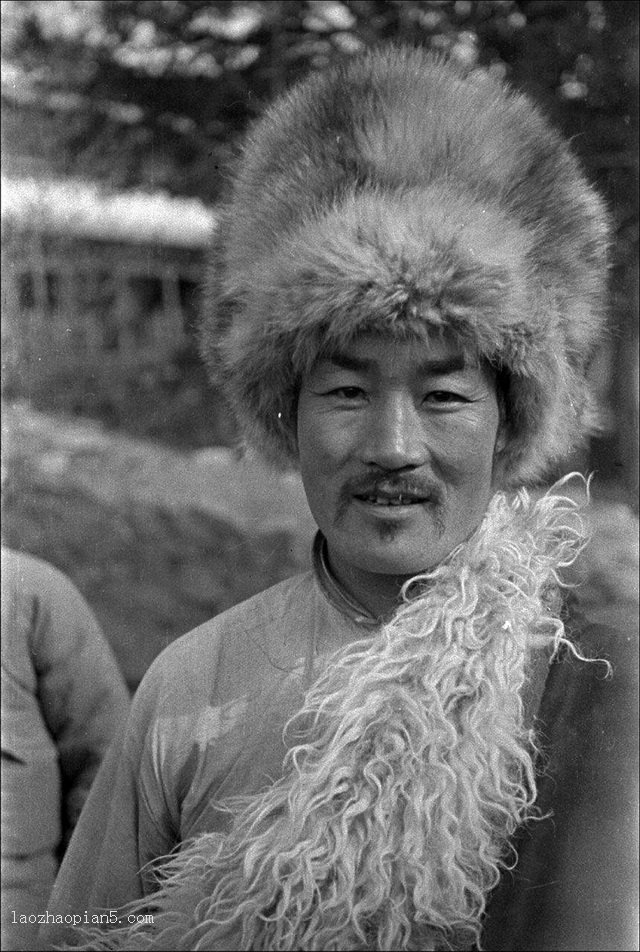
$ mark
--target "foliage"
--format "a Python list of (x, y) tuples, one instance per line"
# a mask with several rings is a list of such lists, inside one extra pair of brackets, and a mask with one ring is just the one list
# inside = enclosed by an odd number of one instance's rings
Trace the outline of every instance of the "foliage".
[(39, 0), (15, 0), (4, 5), (5, 96), (13, 83), (16, 96), (46, 103), (57, 153), (68, 172), (105, 179), (116, 187), (142, 186), (215, 200), (219, 197), (223, 170), (238, 135), (266, 101), (311, 68), (319, 68), (383, 39), (399, 39), (447, 50), (471, 67), (479, 65), (504, 73), (546, 105), (569, 133), (579, 135), (579, 149), (595, 162), (596, 170), (625, 161), (632, 146), (631, 128), (637, 84), (633, 58), (637, 42), (638, 5), (621, 2), (514, 2), (510, 0), (409, 0), (385, 2), (378, 0), (271, 0), (267, 2), (211, 2), (204, 0), (61, 0), (53, 4)]

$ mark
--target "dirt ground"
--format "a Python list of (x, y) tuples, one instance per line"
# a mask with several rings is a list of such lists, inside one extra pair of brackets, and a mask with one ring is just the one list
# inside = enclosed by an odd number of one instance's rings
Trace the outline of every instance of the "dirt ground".
[[(231, 450), (215, 449), (184, 453), (108, 431), (99, 424), (34, 412), (21, 404), (6, 407), (3, 414), (4, 503), (3, 543), (40, 556), (67, 573), (87, 598), (102, 625), (131, 688), (136, 686), (151, 661), (169, 642), (215, 614), (286, 577), (308, 567), (313, 525), (297, 475), (274, 473), (255, 460), (239, 460)], [(600, 488), (596, 480), (588, 520), (593, 539), (581, 561), (582, 594), (605, 614), (613, 612), (623, 629), (638, 632), (638, 519), (609, 486)]]

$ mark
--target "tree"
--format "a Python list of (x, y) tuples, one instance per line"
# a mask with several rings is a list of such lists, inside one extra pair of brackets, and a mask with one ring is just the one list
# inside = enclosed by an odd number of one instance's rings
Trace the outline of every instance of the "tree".
[(495, 2), (461, 2), (353, 0), (346, 2), (290, 0), (263, 2), (207, 2), (203, 0), (59, 0), (54, 4), (32, 0), (4, 3), (5, 102), (29, 100), (49, 114), (56, 155), (64, 171), (105, 180), (117, 187), (143, 186), (215, 200), (220, 192), (221, 174), (238, 135), (269, 98), (311, 68), (319, 68), (383, 39), (400, 39), (448, 50), (470, 66), (483, 65), (508, 76), (548, 106), (562, 126), (585, 137), (597, 112), (599, 139), (581, 138), (582, 151), (614, 150), (624, 151), (629, 137), (624, 123), (633, 106), (629, 64), (635, 48), (633, 26), (637, 30), (637, 5), (617, 2)]

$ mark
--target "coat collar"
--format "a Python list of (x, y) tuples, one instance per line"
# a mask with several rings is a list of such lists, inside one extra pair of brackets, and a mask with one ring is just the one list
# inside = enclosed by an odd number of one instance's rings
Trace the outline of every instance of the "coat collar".
[(336, 579), (329, 567), (326, 537), (318, 530), (314, 539), (312, 554), (314, 571), (322, 591), (328, 601), (344, 615), (360, 627), (370, 630), (377, 628), (381, 625), (383, 620), (374, 616), (351, 596)]

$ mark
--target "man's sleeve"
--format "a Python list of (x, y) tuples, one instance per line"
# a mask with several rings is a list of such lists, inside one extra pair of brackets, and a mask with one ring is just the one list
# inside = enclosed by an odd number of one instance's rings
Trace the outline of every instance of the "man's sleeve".
[[(147, 675), (138, 690), (127, 724), (111, 747), (98, 773), (64, 858), (49, 904), (49, 910), (54, 917), (80, 915), (115, 910), (147, 893), (149, 880), (141, 870), (146, 863), (170, 852), (176, 844), (177, 836), (175, 818), (167, 804), (160, 767), (170, 775), (171, 764), (157, 764), (152, 743), (158, 686), (155, 677)], [(46, 926), (41, 938), (50, 946), (66, 941), (73, 945), (75, 939), (68, 926), (54, 924)]]
[(62, 822), (66, 841), (70, 837), (102, 760), (115, 734), (125, 721), (129, 705), (129, 694), (112, 652), (89, 606), (70, 580), (51, 567), (42, 565), (36, 591), (34, 622), (30, 646), (38, 681), (38, 695), (43, 716), (57, 747), (62, 782), (63, 808)]

